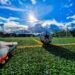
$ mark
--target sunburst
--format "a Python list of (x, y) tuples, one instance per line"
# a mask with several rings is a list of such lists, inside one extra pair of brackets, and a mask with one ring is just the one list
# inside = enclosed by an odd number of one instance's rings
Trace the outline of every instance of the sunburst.
[(34, 14), (32, 13), (30, 13), (28, 18), (28, 22), (33, 23), (37, 21), (38, 21)]

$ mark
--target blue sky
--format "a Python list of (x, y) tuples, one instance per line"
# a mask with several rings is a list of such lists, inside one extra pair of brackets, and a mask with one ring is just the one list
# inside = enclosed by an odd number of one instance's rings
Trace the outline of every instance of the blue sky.
[[(28, 26), (34, 24), (34, 22), (39, 21), (37, 22), (42, 21), (46, 23), (46, 24), (50, 24), (54, 22), (55, 23), (59, 25), (60, 24), (61, 26), (61, 23), (66, 25), (68, 24), (70, 25), (71, 23), (75, 23), (75, 0), (0, 0), (0, 22), (1, 22), (9, 24), (8, 22), (11, 21), (15, 24), (23, 25), (26, 26), (24, 25)], [(32, 20), (34, 20), (32, 23), (30, 22), (32, 18)]]

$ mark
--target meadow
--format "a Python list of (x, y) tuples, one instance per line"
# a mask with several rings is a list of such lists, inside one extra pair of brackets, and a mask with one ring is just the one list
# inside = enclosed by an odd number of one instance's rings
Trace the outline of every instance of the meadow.
[[(7, 61), (7, 63), (1, 66), (0, 67), (0, 75), (75, 75), (75, 45), (59, 46), (52, 45), (46, 46), (42, 45), (42, 47), (32, 48), (15, 48), (12, 53), (12, 57)], [(39, 44), (30, 37), (25, 37), (27, 38), (0, 38), (0, 41), (16, 41), (18, 42), (18, 46), (29, 46), (34, 45), (32, 46), (39, 45)], [(57, 43), (55, 44), (59, 43), (62, 44), (60, 43), (65, 42), (74, 43), (75, 42), (75, 38), (53, 38), (52, 43), (52, 44)], [(38, 40), (40, 39), (38, 38), (33, 38)]]

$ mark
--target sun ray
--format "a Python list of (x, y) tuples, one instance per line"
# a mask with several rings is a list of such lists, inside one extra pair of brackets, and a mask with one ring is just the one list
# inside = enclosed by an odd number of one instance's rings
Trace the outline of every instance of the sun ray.
[(34, 14), (35, 13), (30, 13), (28, 17), (28, 22), (33, 23), (37, 21), (38, 21)]

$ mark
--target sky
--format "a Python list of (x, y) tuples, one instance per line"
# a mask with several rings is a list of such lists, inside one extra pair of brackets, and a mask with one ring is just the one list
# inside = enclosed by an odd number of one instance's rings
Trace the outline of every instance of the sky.
[[(40, 24), (44, 27), (48, 26), (46, 25), (56, 24), (58, 26), (62, 26), (67, 25), (65, 26), (69, 25), (70, 26), (73, 22), (75, 25), (75, 0), (0, 0), (0, 23), (4, 23), (6, 29), (8, 27), (10, 28), (11, 27), (15, 28), (13, 27), (17, 28), (16, 27), (19, 29), (23, 28), (24, 29), (28, 29), (28, 27), (34, 25), (34, 27), (36, 23), (44, 22)], [(10, 29), (9, 30), (10, 32)]]

